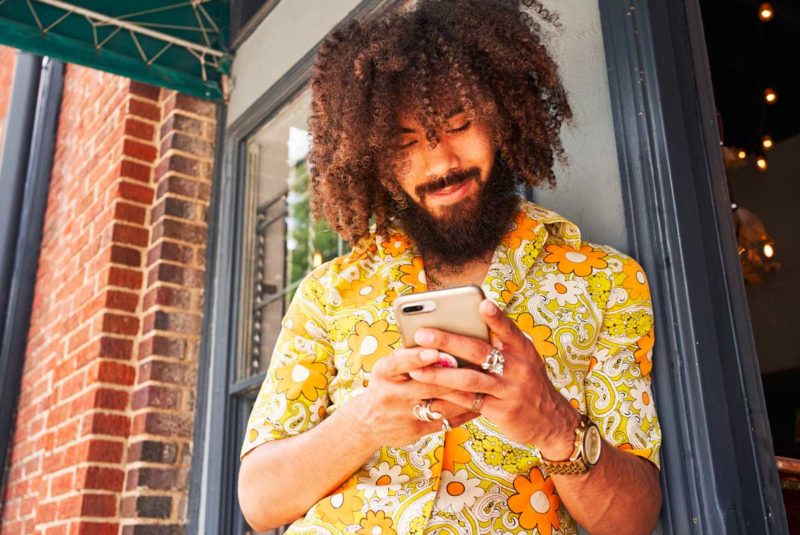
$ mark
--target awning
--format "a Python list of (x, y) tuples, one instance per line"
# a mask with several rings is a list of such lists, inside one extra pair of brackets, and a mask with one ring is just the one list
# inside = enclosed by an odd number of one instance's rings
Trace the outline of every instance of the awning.
[(226, 0), (0, 0), (0, 43), (64, 61), (83, 65), (208, 99), (223, 100), (222, 77), (229, 72), (230, 58), (225, 49), (228, 37), (228, 6)]

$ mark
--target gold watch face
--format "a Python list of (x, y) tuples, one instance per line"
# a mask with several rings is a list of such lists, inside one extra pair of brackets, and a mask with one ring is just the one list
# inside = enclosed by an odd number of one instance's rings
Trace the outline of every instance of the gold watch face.
[(597, 427), (594, 425), (590, 425), (586, 430), (584, 437), (584, 445), (583, 450), (585, 455), (584, 458), (586, 462), (590, 465), (596, 464), (600, 456), (602, 444), (602, 438)]

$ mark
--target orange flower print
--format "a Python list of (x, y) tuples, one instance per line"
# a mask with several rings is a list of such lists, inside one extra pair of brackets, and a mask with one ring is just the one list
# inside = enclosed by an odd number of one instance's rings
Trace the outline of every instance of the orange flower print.
[[(438, 448), (434, 452), (434, 456), (437, 462), (436, 464), (441, 463), (443, 470), (453, 472), (456, 463), (465, 464), (471, 460), (471, 455), (463, 445), (470, 439), (470, 432), (465, 428), (461, 427), (457, 427), (446, 433), (444, 440), (444, 445)], [(434, 472), (438, 471), (434, 467)]]
[(315, 511), (323, 521), (333, 523), (338, 523), (351, 526), (355, 519), (355, 513), (361, 510), (362, 504), (361, 498), (352, 490), (348, 491), (341, 489), (329, 496), (320, 502)]
[(383, 511), (373, 512), (375, 511), (368, 511), (366, 518), (362, 519), (360, 522), (361, 529), (356, 532), (359, 535), (396, 535), (396, 531), (393, 527), (393, 523), (391, 518), (387, 517)]
[(553, 528), (558, 529), (560, 522), (557, 514), (560, 504), (560, 499), (555, 490), (555, 486), (552, 478), (544, 478), (539, 469), (535, 468), (530, 471), (529, 479), (521, 475), (514, 480), (514, 487), (517, 492), (508, 499), (508, 506), (512, 512), (520, 514), (520, 525), (524, 528), (530, 530), (535, 528), (543, 535), (551, 535)]
[(626, 275), (622, 283), (623, 287), (629, 290), (630, 298), (648, 300), (651, 296), (646, 276), (639, 263), (630, 258), (623, 266), (623, 271)]
[(460, 513), (466, 507), (471, 507), (477, 499), (484, 495), (485, 491), (480, 486), (481, 478), (469, 478), (468, 473), (466, 469), (462, 469), (454, 473), (446, 470), (442, 473), (441, 480), (441, 490), (438, 495), (438, 507), (442, 510), (451, 513)]
[(634, 353), (635, 360), (639, 364), (642, 376), (645, 377), (649, 376), (652, 370), (652, 353), (651, 351), (654, 345), (654, 329), (651, 328), (649, 333), (640, 338), (637, 342), (638, 349)]
[(385, 252), (393, 257), (398, 257), (408, 250), (409, 246), (408, 238), (401, 234), (396, 233), (394, 234), (390, 234), (383, 243), (383, 245)]
[(327, 367), (325, 363), (319, 362), (298, 361), (288, 363), (276, 369), (276, 376), (278, 380), (277, 393), (286, 393), (287, 400), (297, 400), (301, 395), (311, 402), (318, 400), (319, 392), (327, 388)]
[(385, 284), (383, 280), (375, 278), (365, 279), (355, 279), (342, 289), (342, 297), (344, 301), (351, 302), (358, 305), (376, 298), (380, 295)]
[(426, 284), (424, 274), (422, 257), (414, 257), (412, 263), (399, 267), (402, 274), (400, 278), (401, 282), (413, 287), (415, 292), (424, 291)]
[(551, 337), (552, 333), (551, 329), (545, 325), (534, 325), (534, 321), (532, 315), (526, 312), (522, 314), (515, 320), (518, 327), (532, 342), (538, 354), (542, 357), (556, 356), (558, 350), (557, 346), (549, 341)]
[(519, 288), (518, 284), (511, 280), (507, 280), (505, 284), (506, 289), (501, 291), (501, 298), (504, 303), (509, 304)]
[(502, 243), (511, 249), (515, 249), (519, 247), (522, 241), (535, 239), (536, 235), (535, 229), (539, 226), (539, 222), (529, 217), (524, 211), (520, 211), (517, 215), (515, 221), (515, 228), (506, 234), (502, 239)]
[(370, 372), (378, 359), (392, 351), (392, 346), (400, 340), (399, 332), (389, 330), (389, 323), (385, 320), (379, 320), (372, 324), (362, 320), (355, 327), (355, 333), (349, 336), (348, 343), (351, 353), (346, 361), (353, 375), (362, 369), (366, 372)]
[(566, 245), (548, 245), (545, 250), (550, 253), (545, 259), (545, 262), (552, 263), (558, 263), (558, 267), (559, 271), (565, 274), (575, 273), (578, 276), (584, 277), (590, 275), (593, 269), (602, 269), (606, 267), (608, 263), (602, 259), (608, 255), (604, 252), (599, 250), (594, 250), (591, 246), (587, 245), (581, 246), (579, 250)]
[(652, 448), (634, 449), (630, 443), (624, 443), (617, 446), (620, 450), (629, 452), (638, 456), (643, 457), (649, 459), (652, 452)]

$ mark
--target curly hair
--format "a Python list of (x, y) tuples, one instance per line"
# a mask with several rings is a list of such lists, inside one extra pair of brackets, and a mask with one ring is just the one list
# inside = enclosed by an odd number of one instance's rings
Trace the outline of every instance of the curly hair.
[[(387, 9), (365, 20), (346, 23), (332, 31), (322, 42), (315, 62), (310, 83), (313, 95), (309, 123), (312, 145), (309, 157), (313, 217), (325, 219), (336, 232), (353, 244), (367, 235), (372, 218), (381, 233), (402, 206), (405, 198), (395, 177), (397, 166), (398, 111), (405, 106), (415, 111), (431, 149), (439, 142), (437, 131), (451, 112), (464, 111), (471, 120), (479, 118), (490, 127), (498, 156), (514, 171), (520, 184), (555, 186), (554, 160), (565, 160), (560, 137), (561, 124), (573, 117), (556, 64), (544, 45), (540, 23), (560, 28), (557, 17), (535, 0), (419, 0), (413, 8), (398, 13)], [(519, 2), (534, 11), (536, 18), (518, 7)]]

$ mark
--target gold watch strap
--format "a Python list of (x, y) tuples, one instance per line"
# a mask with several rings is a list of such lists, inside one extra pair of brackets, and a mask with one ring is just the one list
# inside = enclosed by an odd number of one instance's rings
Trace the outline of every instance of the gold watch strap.
[(564, 475), (574, 475), (586, 473), (589, 469), (588, 465), (583, 458), (582, 446), (584, 434), (590, 422), (589, 418), (582, 413), (580, 421), (575, 430), (575, 438), (573, 451), (568, 459), (560, 461), (554, 461), (548, 460), (541, 456), (541, 460), (539, 466), (545, 469), (549, 474)]

